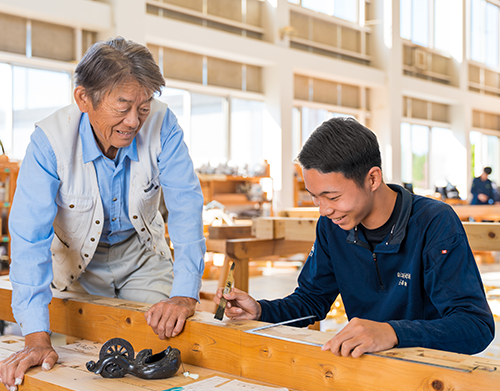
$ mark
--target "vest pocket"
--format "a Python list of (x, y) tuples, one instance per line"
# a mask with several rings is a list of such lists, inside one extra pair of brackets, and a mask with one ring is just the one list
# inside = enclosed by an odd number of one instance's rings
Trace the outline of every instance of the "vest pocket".
[(156, 216), (159, 208), (160, 196), (162, 194), (161, 189), (161, 185), (159, 180), (159, 176), (157, 176), (139, 190), (140, 199), (142, 204), (142, 208), (144, 215), (144, 219), (150, 224)]
[[(58, 206), (58, 210), (53, 224), (63, 232), (69, 234), (75, 234), (81, 232), (86, 232), (89, 228), (92, 217), (92, 213), (90, 211), (93, 205), (93, 196), (81, 196), (69, 195), (59, 192), (56, 197), (56, 202)], [(67, 238), (62, 238), (60, 239), (64, 240)]]

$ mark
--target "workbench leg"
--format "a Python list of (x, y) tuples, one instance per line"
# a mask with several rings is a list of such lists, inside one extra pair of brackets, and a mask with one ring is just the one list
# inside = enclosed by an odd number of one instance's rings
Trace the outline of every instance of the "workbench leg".
[(227, 279), (231, 262), (235, 261), (225, 254), (224, 262), (221, 268), (218, 281), (218, 287), (224, 287), (225, 285), (226, 279)]
[(234, 277), (234, 286), (240, 290), (247, 292), (249, 291), (249, 259), (248, 258), (244, 259), (230, 259), (235, 262)]

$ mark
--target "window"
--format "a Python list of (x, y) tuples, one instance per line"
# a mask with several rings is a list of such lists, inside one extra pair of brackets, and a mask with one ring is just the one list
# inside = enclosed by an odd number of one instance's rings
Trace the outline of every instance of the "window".
[(484, 167), (488, 166), (492, 168), (492, 172), (489, 179), (499, 184), (500, 177), (499, 152), (500, 144), (498, 136), (485, 134), (477, 131), (470, 131), (470, 138), (471, 168), (472, 176), (476, 177), (480, 176)]
[(401, 37), (411, 41), (416, 44), (426, 47), (430, 47), (429, 40), (429, 0), (400, 0), (400, 33)]
[(208, 95), (191, 93), (191, 126), (190, 153), (196, 167), (209, 161), (213, 167), (228, 160), (227, 115), (227, 103), (225, 98)]
[(36, 122), (43, 119), (58, 109), (71, 103), (71, 78), (70, 73), (36, 69), (0, 64), (0, 78), (2, 86), (9, 86), (0, 92), (0, 136), (7, 154), (11, 158), (20, 160), (24, 158), (25, 152)]
[(498, 47), (499, 43), (499, 7), (484, 0), (471, 0), (471, 49), (470, 58), (491, 67), (499, 67), (499, 51)]
[(425, 189), (430, 189), (428, 173), (429, 147), (429, 128), (425, 126), (403, 123), (401, 127), (401, 143), (402, 181), (406, 183), (412, 183), (414, 188)]
[(196, 168), (209, 164), (213, 167), (226, 163), (234, 164), (241, 168), (247, 167), (250, 172), (258, 164), (263, 162), (263, 124), (264, 102), (238, 98), (225, 97), (195, 93), (179, 89), (164, 88), (160, 99), (167, 103), (178, 119), (180, 125), (184, 131), (184, 139), (190, 151), (191, 157)]
[[(457, 33), (455, 24), (450, 24), (450, 14), (454, 15), (457, 10), (457, 2), (454, 0), (400, 0), (400, 36), (420, 46), (438, 49), (448, 52), (453, 43), (452, 38)], [(431, 21), (431, 14), (434, 16)]]
[(431, 127), (406, 123), (401, 124), (401, 182), (412, 183), (416, 192), (425, 193), (434, 193), (436, 183), (446, 181), (457, 187), (461, 196), (465, 198), (467, 193), (465, 156), (465, 148), (456, 138), (450, 129), (438, 127)]
[(239, 167), (243, 167), (247, 164), (250, 169), (261, 162), (263, 157), (263, 123), (264, 103), (262, 102), (242, 99), (231, 98), (231, 120), (230, 143), (230, 159)]
[(312, 108), (305, 106), (298, 108), (294, 108), (292, 120), (293, 136), (294, 140), (293, 145), (293, 151), (294, 157), (296, 157), (304, 143), (306, 142), (312, 132), (325, 121), (334, 117), (349, 117), (356, 118), (351, 114), (332, 112), (325, 109)]

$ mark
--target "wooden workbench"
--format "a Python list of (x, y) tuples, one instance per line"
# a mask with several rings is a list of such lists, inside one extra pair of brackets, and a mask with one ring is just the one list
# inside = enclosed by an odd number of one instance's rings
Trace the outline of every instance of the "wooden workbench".
[[(223, 372), (227, 376), (239, 377), (251, 381), (263, 382), (292, 390), (342, 390), (361, 391), (426, 390), (430, 391), (453, 390), (491, 391), (500, 384), (500, 361), (421, 348), (399, 349), (364, 355), (358, 359), (338, 357), (315, 346), (328, 340), (335, 334), (305, 329), (300, 329), (284, 326), (267, 329), (266, 335), (255, 335), (247, 331), (265, 323), (252, 321), (218, 321), (213, 318), (213, 314), (199, 313), (187, 320), (184, 330), (180, 335), (167, 341), (160, 341), (146, 323), (143, 315), (149, 306), (144, 304), (94, 296), (54, 291), (54, 297), (49, 307), (52, 331), (104, 344), (110, 338), (120, 337), (129, 341), (136, 351), (149, 348), (156, 352), (163, 350), (169, 345), (179, 349), (184, 363), (210, 370), (192, 369), (207, 377), (212, 376), (214, 371)], [(80, 366), (86, 358), (74, 362), (63, 354), (54, 372), (42, 372), (37, 368), (29, 370), (19, 391), (66, 390), (79, 390), (81, 374), (70, 370), (72, 366)], [(10, 282), (0, 279), (0, 319), (13, 321), (10, 305), (11, 299)], [(71, 384), (56, 384), (48, 376), (57, 372)], [(107, 380), (105, 390), (125, 390), (123, 383), (116, 381), (116, 386)], [(94, 374), (85, 374), (85, 381), (93, 383), (96, 378)], [(131, 384), (135, 382), (134, 378), (128, 377), (121, 381)], [(153, 383), (148, 383), (149, 390), (159, 390), (164, 388), (151, 388)], [(87, 386), (86, 390), (99, 390), (93, 386)]]
[[(175, 387), (192, 387), (196, 385), (198, 390), (204, 390), (208, 388), (207, 382), (216, 383), (227, 383), (220, 391), (243, 388), (247, 390), (265, 391), (278, 390), (284, 391), (283, 387), (277, 387), (268, 383), (259, 382), (228, 374), (188, 364), (182, 364), (178, 371), (173, 377), (166, 379), (150, 380), (142, 379), (129, 375), (116, 379), (106, 379), (87, 370), (86, 363), (92, 360), (97, 363), (102, 343), (84, 340), (79, 340), (69, 345), (54, 347), (60, 357), (57, 363), (50, 371), (43, 371), (40, 367), (31, 369), (26, 376), (20, 390), (37, 390), (105, 391), (115, 390), (124, 391), (160, 391), (174, 389), (178, 390), (185, 389)], [(6, 335), (8, 336), (0, 336), (0, 361), (25, 347), (23, 337)], [(200, 377), (197, 379), (193, 379), (182, 374), (186, 371)]]

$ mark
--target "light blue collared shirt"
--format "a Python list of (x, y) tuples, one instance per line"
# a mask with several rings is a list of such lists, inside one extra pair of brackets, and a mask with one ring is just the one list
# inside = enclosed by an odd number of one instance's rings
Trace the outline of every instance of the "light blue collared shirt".
[[(12, 240), (12, 258), (10, 277), (13, 287), (12, 309), (24, 335), (40, 331), (50, 331), (48, 305), (52, 297), (50, 286), (53, 277), (50, 247), (54, 233), (52, 225), (57, 211), (56, 197), (60, 183), (57, 173), (57, 159), (45, 134), (38, 126), (33, 134), (20, 170), (14, 199), (9, 220), (9, 227)], [(161, 183), (168, 212), (169, 233), (175, 249), (174, 278), (171, 296), (183, 296), (198, 299), (204, 265), (205, 244), (202, 218), (203, 198), (200, 185), (183, 139), (183, 133), (174, 114), (167, 108), (161, 131), (161, 141), (162, 149), (158, 159)], [(105, 218), (101, 241), (110, 244), (121, 242), (135, 232), (128, 215), (128, 196), (130, 177), (130, 161), (138, 159), (135, 138), (130, 146), (120, 149), (115, 159), (106, 158), (96, 143), (87, 114), (83, 114), (79, 126), (84, 162), (94, 162)]]

